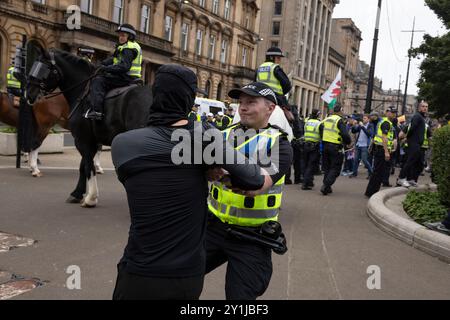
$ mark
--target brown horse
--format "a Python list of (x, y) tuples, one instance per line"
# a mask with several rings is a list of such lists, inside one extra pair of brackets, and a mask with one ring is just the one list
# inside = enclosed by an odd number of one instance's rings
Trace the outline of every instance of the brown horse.
[[(36, 102), (33, 106), (33, 112), (36, 126), (35, 127), (34, 138), (37, 139), (37, 145), (40, 146), (47, 136), (52, 128), (57, 124), (70, 131), (68, 118), (69, 116), (69, 106), (63, 95), (58, 95), (48, 99), (44, 98)], [(0, 93), (0, 121), (6, 124), (17, 128), (19, 120), (19, 110), (14, 104), (13, 99), (4, 93)], [(38, 149), (30, 151), (29, 158), (30, 171), (34, 177), (41, 177), (42, 175), (37, 165), (38, 153)], [(100, 167), (99, 160), (99, 153), (95, 160), (95, 165), (97, 173), (103, 173), (103, 169)]]

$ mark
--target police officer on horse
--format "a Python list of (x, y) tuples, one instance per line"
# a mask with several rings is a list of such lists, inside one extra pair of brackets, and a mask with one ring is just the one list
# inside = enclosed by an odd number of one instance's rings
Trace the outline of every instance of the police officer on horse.
[(104, 97), (108, 91), (115, 88), (127, 86), (141, 79), (142, 50), (139, 44), (135, 41), (136, 37), (136, 32), (133, 26), (129, 24), (121, 24), (118, 29), (119, 41), (113, 56), (103, 61), (99, 70), (97, 71), (100, 75), (94, 78), (92, 82), (89, 98), (90, 108), (85, 116), (87, 119), (98, 120), (103, 120), (103, 109)]

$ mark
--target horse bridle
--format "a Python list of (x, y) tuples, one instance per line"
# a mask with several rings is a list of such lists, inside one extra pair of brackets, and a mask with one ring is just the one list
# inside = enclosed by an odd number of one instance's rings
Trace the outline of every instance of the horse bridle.
[[(50, 64), (40, 60), (36, 61), (33, 65), (29, 74), (30, 83), (37, 82), (41, 92), (45, 95), (47, 95), (55, 91), (59, 84), (63, 79), (62, 73), (56, 63), (54, 53), (51, 49), (49, 52), (50, 60)], [(51, 74), (56, 77), (55, 81), (56, 85), (52, 88), (48, 88), (46, 82)]]

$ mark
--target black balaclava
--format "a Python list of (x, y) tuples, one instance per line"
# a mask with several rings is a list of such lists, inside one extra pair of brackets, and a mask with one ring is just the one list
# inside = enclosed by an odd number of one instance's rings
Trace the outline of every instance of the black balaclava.
[(188, 114), (191, 110), (195, 100), (195, 96), (197, 89), (197, 78), (194, 72), (187, 68), (180, 65), (172, 64), (168, 64), (160, 67), (157, 71), (153, 88), (153, 103), (150, 108), (149, 119), (148, 125), (159, 126), (169, 126), (179, 121), (188, 119)]

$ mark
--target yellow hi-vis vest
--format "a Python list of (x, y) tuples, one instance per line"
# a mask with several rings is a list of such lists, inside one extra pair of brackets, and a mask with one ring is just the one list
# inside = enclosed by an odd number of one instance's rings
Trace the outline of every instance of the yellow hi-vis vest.
[(304, 137), (306, 142), (312, 142), (316, 143), (320, 141), (320, 137), (319, 128), (321, 123), (319, 120), (315, 119), (308, 119), (306, 123), (305, 124), (305, 130)]
[(342, 144), (342, 140), (338, 126), (338, 122), (342, 119), (339, 115), (332, 115), (322, 121), (323, 125), (323, 132), (322, 141), (335, 144)]
[(226, 115), (225, 115), (221, 118), (223, 119), (218, 120), (220, 119), (216, 119), (216, 123), (218, 127), (222, 127), (224, 118), (228, 118), (229, 122), (228, 121), (229, 125), (231, 125), (233, 121), (232, 120), (231, 118)]
[(141, 78), (142, 65), (142, 61), (143, 57), (142, 54), (142, 50), (140, 46), (137, 42), (128, 41), (126, 44), (122, 45), (117, 48), (117, 54), (114, 56), (113, 63), (115, 65), (120, 63), (122, 58), (122, 51), (125, 49), (131, 49), (136, 50), (138, 54), (137, 55), (135, 59), (133, 61), (130, 70), (126, 73), (130, 76), (138, 78)]
[(387, 142), (388, 150), (391, 151), (393, 150), (394, 134), (394, 128), (392, 123), (389, 119), (385, 117), (379, 123), (377, 127), (377, 131), (376, 135), (374, 139), (374, 142), (376, 145), (383, 146), (382, 133), (382, 131), (381, 126), (386, 122), (388, 122), (390, 126), (390, 129), (387, 135)]
[(191, 111), (188, 116), (189, 118), (193, 115), (195, 115), (196, 120), (197, 122), (201, 122), (201, 116), (198, 114), (192, 111)]
[[(282, 194), (285, 177), (283, 176), (280, 180), (273, 185), (270, 189), (263, 194), (258, 195), (254, 197), (248, 197), (233, 192), (220, 182), (216, 182), (212, 183), (208, 200), (208, 208), (214, 215), (224, 223), (247, 227), (256, 227), (261, 225), (268, 221), (277, 221), (282, 199)], [(270, 128), (256, 135), (234, 149), (243, 152), (250, 148), (254, 148), (253, 152), (258, 152), (258, 150), (267, 150), (273, 147), (276, 142), (281, 135), (281, 132)], [(228, 140), (232, 131), (237, 126), (235, 125), (223, 131), (226, 139)]]
[(15, 68), (12, 66), (8, 69), (7, 78), (7, 88), (11, 88), (20, 89), (21, 87), (21, 83), (15, 78), (13, 73)]
[(274, 73), (274, 69), (280, 65), (270, 62), (264, 62), (257, 70), (257, 80), (258, 82), (262, 82), (269, 86), (275, 93), (279, 95), (283, 95), (283, 90), (281, 85), (279, 81), (275, 76)]

